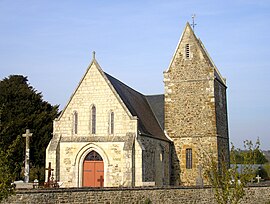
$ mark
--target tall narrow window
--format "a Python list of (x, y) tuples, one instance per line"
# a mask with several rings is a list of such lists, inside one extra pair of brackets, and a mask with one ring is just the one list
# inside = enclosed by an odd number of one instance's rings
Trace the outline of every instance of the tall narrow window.
[(109, 127), (110, 125), (109, 129), (109, 133), (111, 134), (114, 134), (114, 112), (111, 112), (110, 115), (110, 120)]
[(186, 149), (186, 169), (192, 169), (192, 150), (193, 149), (190, 148)]
[(185, 51), (186, 58), (190, 58), (190, 44), (186, 44)]
[(92, 134), (96, 134), (96, 107), (94, 106), (92, 106), (91, 113), (91, 121), (92, 119), (91, 124), (91, 132)]
[(73, 130), (74, 134), (77, 134), (78, 132), (78, 115), (77, 111), (75, 111), (73, 117)]

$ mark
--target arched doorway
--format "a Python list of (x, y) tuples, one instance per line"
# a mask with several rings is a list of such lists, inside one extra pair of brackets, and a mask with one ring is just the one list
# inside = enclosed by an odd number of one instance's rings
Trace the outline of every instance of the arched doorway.
[(83, 186), (92, 187), (103, 187), (104, 185), (104, 165), (102, 157), (95, 151), (91, 151), (85, 158), (83, 164)]

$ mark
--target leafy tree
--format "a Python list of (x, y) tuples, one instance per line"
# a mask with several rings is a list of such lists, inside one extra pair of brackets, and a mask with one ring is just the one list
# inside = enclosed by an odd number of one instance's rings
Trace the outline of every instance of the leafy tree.
[(12, 170), (13, 170), (12, 161), (12, 157), (14, 153), (14, 152), (18, 151), (16, 149), (16, 147), (20, 141), (20, 139), (18, 136), (12, 143), (7, 150), (7, 151), (4, 152), (4, 151), (0, 149), (0, 201), (7, 197), (9, 195), (14, 193), (14, 189), (12, 185), (13, 180), (14, 182), (15, 175)]
[[(245, 150), (237, 149), (235, 149), (231, 150), (231, 156), (233, 155), (235, 158), (235, 160), (233, 160), (232, 159), (231, 164), (244, 164), (244, 162), (249, 162), (249, 164), (264, 164), (268, 162), (268, 161), (262, 151), (259, 149), (260, 143), (259, 139), (257, 139), (256, 143), (253, 150), (252, 151), (249, 149), (247, 150), (246, 148), (251, 145), (252, 145), (252, 143), (250, 144), (251, 141), (246, 140), (245, 143), (245, 147), (244, 145)], [(243, 161), (246, 159), (244, 158), (249, 158), (248, 161)]]
[(30, 164), (33, 167), (40, 168), (44, 167), (45, 161), (45, 154), (46, 148), (51, 138), (52, 128), (52, 121), (58, 114), (58, 106), (52, 106), (47, 101), (43, 101), (41, 93), (37, 92), (33, 87), (29, 85), (27, 77), (19, 75), (12, 75), (0, 81), (0, 150), (5, 152), (9, 149), (9, 145), (13, 143), (17, 139), (15, 146), (16, 151), (11, 154), (9, 161), (9, 167), (15, 175), (15, 179), (19, 179), (24, 160), (25, 148), (25, 139), (21, 136), (28, 127), (33, 134), (30, 140)]
[[(255, 173), (252, 165), (257, 161), (256, 153), (254, 155), (255, 150), (260, 148), (258, 140), (254, 146), (251, 140), (250, 142), (249, 140), (244, 141), (244, 146), (246, 154), (243, 155), (243, 161), (242, 159), (243, 168), (240, 173), (236, 164), (228, 168), (229, 164), (225, 156), (221, 154), (221, 158), (219, 158), (219, 163), (211, 154), (205, 157), (207, 161), (204, 161), (205, 176), (210, 184), (214, 190), (214, 195), (215, 199), (219, 204), (238, 203), (245, 194), (245, 188), (247, 185), (255, 175)], [(232, 144), (231, 151), (231, 158), (230, 156), (231, 163), (235, 163), (238, 156), (235, 152), (237, 152)]]

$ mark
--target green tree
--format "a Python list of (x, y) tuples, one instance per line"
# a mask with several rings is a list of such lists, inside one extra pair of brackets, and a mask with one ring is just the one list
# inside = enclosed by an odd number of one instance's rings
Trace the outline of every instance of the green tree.
[(45, 164), (45, 154), (46, 148), (51, 138), (52, 128), (52, 120), (58, 116), (58, 106), (53, 106), (42, 99), (42, 95), (29, 85), (27, 77), (19, 75), (12, 75), (0, 81), (0, 147), (1, 151), (6, 152), (11, 144), (16, 140), (18, 140), (15, 145), (16, 151), (10, 156), (9, 165), (10, 168), (15, 175), (15, 179), (19, 179), (24, 160), (25, 146), (25, 141), (21, 136), (28, 127), (33, 134), (30, 140), (30, 165), (33, 167), (42, 169)]
[[(234, 165), (229, 168), (228, 160), (227, 162), (225, 155), (220, 155), (219, 162), (214, 158), (210, 155), (207, 156), (207, 161), (204, 162), (205, 173), (205, 177), (206, 177), (209, 183), (214, 189), (214, 196), (217, 203), (222, 204), (234, 203), (234, 204), (238, 203), (245, 194), (245, 188), (250, 181), (254, 178), (255, 174), (254, 170), (252, 165), (254, 164), (257, 158), (255, 153), (254, 155), (255, 150), (260, 148), (258, 140), (255, 145), (250, 141), (246, 140), (244, 143), (244, 149), (246, 153), (243, 155), (242, 162), (243, 165), (240, 173), (237, 165)], [(236, 164), (236, 159), (238, 159), (238, 155), (234, 153), (237, 152), (232, 144), (231, 151), (231, 155), (230, 157), (231, 163)]]
[(14, 193), (14, 189), (12, 185), (13, 180), (14, 182), (15, 175), (13, 172), (13, 166), (11, 161), (12, 161), (14, 153), (17, 151), (16, 147), (20, 141), (20, 139), (21, 138), (17, 137), (8, 148), (7, 151), (4, 151), (0, 149), (0, 201), (9, 196), (9, 195)]
[[(268, 162), (268, 161), (263, 153), (260, 149), (259, 147), (260, 145), (260, 141), (258, 138), (254, 146), (251, 141), (246, 140), (244, 146), (245, 149), (243, 150), (239, 149), (232, 149), (230, 155), (235, 157), (235, 159), (231, 160), (231, 164), (244, 164), (244, 162), (249, 162), (249, 164), (264, 164)], [(253, 146), (254, 149), (248, 149), (246, 148), (250, 146)], [(243, 161), (246, 159), (244, 158), (249, 158), (248, 161)]]

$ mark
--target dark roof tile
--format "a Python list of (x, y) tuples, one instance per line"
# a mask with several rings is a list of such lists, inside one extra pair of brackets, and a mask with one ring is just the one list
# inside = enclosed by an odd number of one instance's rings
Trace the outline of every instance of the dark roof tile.
[(160, 97), (153, 97), (149, 96), (147, 97), (131, 88), (115, 78), (108, 74), (104, 72), (106, 76), (120, 97), (123, 102), (126, 106), (132, 115), (138, 117), (138, 130), (144, 135), (150, 136), (154, 138), (169, 141), (165, 135), (161, 127), (159, 122), (161, 115), (161, 110), (156, 112), (160, 112), (156, 115), (152, 111), (156, 111), (161, 104), (160, 101), (158, 105), (154, 105), (155, 101), (159, 101), (157, 100), (162, 98)]

